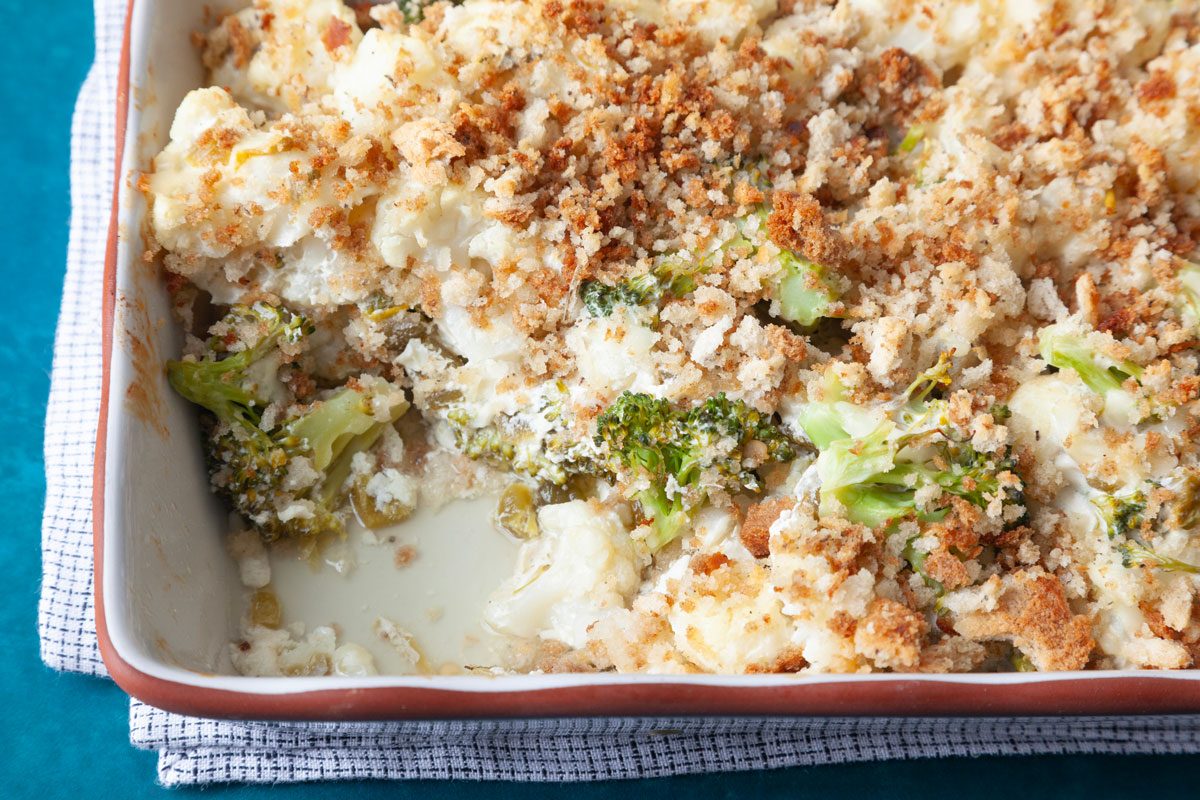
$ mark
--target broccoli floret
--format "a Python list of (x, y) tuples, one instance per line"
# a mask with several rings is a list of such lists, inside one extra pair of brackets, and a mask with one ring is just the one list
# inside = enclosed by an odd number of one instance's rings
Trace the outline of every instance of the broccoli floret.
[(575, 475), (596, 473), (597, 468), (591, 461), (585, 445), (573, 434), (564, 411), (565, 386), (559, 384), (541, 400), (538, 405), (518, 414), (504, 414), (487, 421), (478, 421), (470, 405), (462, 403), (461, 393), (454, 392), (455, 399), (440, 411), (453, 435), (455, 448), (467, 456), (533, 479), (542, 485), (563, 486)]
[(995, 403), (990, 407), (989, 412), (996, 423), (1004, 423), (1012, 417), (1012, 410), (1005, 404)]
[(1170, 487), (1174, 493), (1171, 522), (1177, 529), (1190, 530), (1200, 525), (1200, 472), (1195, 469), (1187, 469)]
[(1139, 491), (1121, 497), (1104, 494), (1098, 494), (1092, 498), (1092, 502), (1103, 518), (1109, 538), (1140, 536), (1145, 523), (1146, 499), (1144, 492)]
[[(385, 404), (390, 421), (396, 419), (408, 407), (401, 394), (385, 381), (355, 383), (334, 391), (329, 397), (289, 411), (286, 417), (269, 429), (263, 427), (263, 413), (272, 394), (268, 385), (286, 358), (279, 345), (299, 343), (308, 326), (302, 317), (261, 304), (250, 307), (235, 307), (218, 326), (221, 330), (245, 332), (244, 348), (231, 352), (226, 338), (214, 338), (202, 358), (168, 362), (168, 381), (183, 397), (211, 412), (216, 419), (208, 438), (208, 455), (214, 484), (266, 539), (307, 539), (320, 534), (343, 532), (340, 499), (353, 455), (372, 446), (387, 424), (376, 419), (376, 405)], [(308, 469), (298, 469), (303, 458)]]
[(308, 322), (303, 318), (263, 304), (251, 306), (234, 306), (214, 328), (222, 331), (222, 335), (212, 337), (207, 343), (207, 351), (202, 359), (168, 363), (168, 377), (173, 387), (185, 398), (210, 410), (221, 419), (234, 419), (256, 426), (265, 403), (261, 398), (270, 392), (270, 387), (282, 362), (280, 344), (294, 345), (308, 333)]
[(493, 423), (479, 427), (472, 427), (468, 414), (460, 408), (450, 412), (447, 418), (453, 432), (457, 449), (470, 458), (485, 461), (515, 473), (528, 476), (542, 482), (560, 486), (565, 484), (571, 476), (583, 468), (576, 446), (564, 432), (547, 435), (538, 434), (518, 416), (504, 417)]
[(626, 391), (600, 415), (597, 421), (596, 445), (603, 447), (624, 466), (639, 469), (655, 478), (673, 476), (681, 486), (689, 482), (700, 458), (685, 426), (684, 415), (677, 412), (667, 400), (646, 394)]
[(581, 283), (579, 289), (580, 297), (585, 309), (590, 316), (597, 317), (610, 316), (618, 306), (640, 306), (647, 302), (651, 293), (659, 287), (652, 272), (612, 285), (606, 284), (598, 280), (586, 280)]
[(1147, 545), (1144, 539), (1145, 534), (1154, 528), (1155, 520), (1146, 518), (1147, 502), (1145, 493), (1139, 490), (1122, 496), (1097, 493), (1091, 499), (1099, 514), (1108, 537), (1112, 541), (1125, 567), (1152, 567), (1164, 570), (1200, 574), (1200, 567), (1171, 557), (1160, 555)]
[(754, 468), (743, 465), (743, 450), (752, 440), (765, 446), (765, 462), (785, 462), (794, 459), (798, 452), (796, 442), (771, 418), (721, 393), (690, 409), (677, 408), (663, 398), (626, 391), (598, 417), (595, 441), (610, 472), (628, 484), (650, 483), (635, 495), (654, 532), (649, 544), (657, 550), (678, 536), (711, 490), (719, 488), (729, 492), (760, 491), (762, 481)]
[[(686, 426), (684, 416), (676, 411), (666, 399), (626, 391), (598, 418), (595, 444), (609, 454), (610, 468), (616, 474), (628, 469), (635, 475), (644, 473), (651, 485), (635, 494), (635, 498), (644, 515), (651, 523), (652, 535), (649, 545), (655, 551), (681, 535), (689, 519), (683, 491), (696, 480), (703, 457), (700, 443), (695, 441)], [(670, 480), (674, 481), (672, 497), (667, 495), (667, 487)]]
[[(874, 415), (843, 400), (844, 391), (833, 377), (826, 378), (825, 399), (802, 407), (796, 417), (805, 433), (820, 452), (815, 466), (820, 480), (820, 502), (822, 513), (835, 513), (840, 507), (851, 520), (870, 527), (885, 526), (907, 516), (933, 521), (946, 515), (945, 506), (922, 510), (916, 500), (922, 489), (935, 486), (947, 494), (959, 497), (983, 509), (998, 497), (1004, 504), (1023, 505), (1023, 495), (1014, 482), (1000, 479), (1003, 474), (1013, 472), (1015, 465), (1011, 459), (983, 454), (951, 435), (944, 401), (930, 398), (933, 392), (949, 383), (947, 356), (934, 367), (919, 376), (885, 413)], [(855, 435), (849, 432), (865, 430), (864, 434)]]
[[(764, 225), (769, 212), (765, 207), (757, 206), (740, 222), (741, 231), (698, 260), (690, 261), (675, 256), (665, 258), (651, 271), (611, 285), (597, 280), (587, 280), (580, 283), (579, 292), (584, 309), (592, 317), (609, 316), (619, 306), (637, 307), (656, 306), (666, 298), (686, 296), (697, 288), (697, 278), (732, 251), (752, 257), (759, 251), (744, 234), (750, 220), (757, 219), (760, 227)], [(778, 304), (778, 314), (782, 319), (808, 329), (822, 318), (836, 316), (839, 294), (825, 268), (788, 249), (780, 248), (778, 259), (779, 269), (774, 279), (770, 299)], [(761, 173), (751, 171), (751, 182), (762, 185)]]
[(733, 438), (741, 442), (755, 441), (766, 445), (769, 460), (776, 462), (792, 461), (797, 455), (796, 443), (771, 416), (762, 413), (746, 405), (743, 401), (730, 399), (722, 392), (692, 410), (688, 416), (692, 426), (709, 435), (714, 434)]
[(665, 298), (685, 296), (696, 289), (696, 276), (708, 268), (707, 261), (689, 262), (679, 258), (667, 258), (651, 271), (612, 285), (596, 280), (586, 280), (581, 283), (579, 291), (585, 310), (593, 317), (610, 316), (618, 305), (631, 307), (657, 305)]

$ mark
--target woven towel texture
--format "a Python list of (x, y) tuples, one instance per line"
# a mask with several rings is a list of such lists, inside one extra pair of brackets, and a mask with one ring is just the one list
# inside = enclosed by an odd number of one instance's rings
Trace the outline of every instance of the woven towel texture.
[[(646, 777), (856, 761), (944, 756), (1062, 753), (1200, 753), (1200, 716), (1139, 718), (1007, 719), (629, 719), (323, 724), (284, 724), (221, 722), (173, 715), (132, 701), (130, 714), (131, 740), (137, 747), (159, 750), (159, 781), (171, 785), (238, 781), (263, 783), (362, 778), (450, 778), (561, 781)], [(123, 0), (96, 0), (96, 61), (80, 93), (73, 121), (71, 153), (71, 222), (66, 280), (56, 341), (45, 440), (47, 492), (42, 545), (44, 573), (39, 615), (42, 660), (57, 670), (104, 675), (97, 647), (92, 599), (91, 470), (101, 382), (100, 297), (105, 242), (111, 203), (114, 99), (125, 8)]]

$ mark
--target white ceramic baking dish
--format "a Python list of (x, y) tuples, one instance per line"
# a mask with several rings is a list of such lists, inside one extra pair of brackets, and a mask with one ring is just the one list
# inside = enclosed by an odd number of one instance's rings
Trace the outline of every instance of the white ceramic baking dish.
[[(101, 651), (112, 675), (131, 695), (168, 710), (208, 716), (311, 719), (632, 714), (935, 714), (1200, 712), (1200, 672), (1102, 672), (1047, 674), (802, 676), (790, 675), (721, 676), (529, 675), (495, 678), (474, 675), (347, 678), (250, 678), (234, 675), (226, 646), (236, 633), (243, 591), (223, 540), (227, 516), (208, 489), (194, 411), (168, 389), (161, 364), (181, 346), (157, 269), (144, 261), (141, 235), (144, 204), (136, 187), (136, 176), (165, 141), (173, 110), (185, 93), (202, 82), (202, 69), (188, 34), (204, 27), (205, 5), (193, 0), (132, 0), (127, 23), (117, 103), (117, 194), (107, 255), (104, 306), (105, 393), (97, 438), (95, 484), (96, 609)], [(451, 588), (465, 583), (463, 572), (424, 577)], [(352, 577), (337, 591), (371, 591)], [(463, 569), (486, 569), (489, 558), (477, 557)], [(435, 517), (416, 524), (447, 527)], [(320, 583), (310, 593), (320, 599)]]

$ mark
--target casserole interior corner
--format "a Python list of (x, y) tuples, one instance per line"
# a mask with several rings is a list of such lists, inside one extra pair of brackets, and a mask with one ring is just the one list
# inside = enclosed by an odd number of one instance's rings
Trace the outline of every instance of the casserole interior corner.
[(191, 671), (248, 676), (497, 676), (560, 672), (651, 674), (999, 673), (1191, 668), (1200, 652), (1200, 449), (1196, 448), (1200, 306), (1200, 19), (1195, 2), (942, 3), (928, 16), (901, 2), (775, 0), (477, 0), (346, 5), (340, 0), (258, 0), (213, 12), (135, 3), (135, 103), (125, 159), (137, 172), (123, 192), (111, 402), (121, 405), (108, 430), (107, 524), (121, 528), (104, 585), (130, 610), (109, 625), (142, 655)]

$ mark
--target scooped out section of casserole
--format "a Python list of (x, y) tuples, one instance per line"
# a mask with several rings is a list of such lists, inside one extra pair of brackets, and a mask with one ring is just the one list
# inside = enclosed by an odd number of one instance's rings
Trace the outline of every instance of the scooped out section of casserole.
[[(1200, 449), (1196, 446), (1200, 309), (1200, 12), (1193, 2), (888, 2), (884, 0), (475, 0), (348, 7), (338, 0), (259, 0), (196, 36), (211, 81), (182, 99), (166, 145), (139, 183), (150, 204), (148, 231), (188, 341), (167, 372), (173, 388), (200, 407), (213, 487), (232, 507), (230, 546), (247, 588), (248, 608), (232, 662), (244, 674), (574, 670), (634, 672), (941, 672), (1190, 667), (1200, 653)], [(277, 593), (280, 571), (352, 572), (351, 548), (383, 551), (398, 585), (415, 579), (425, 545), (436, 550), (437, 583), (461, 599), (456, 623), (471, 642), (447, 650), (385, 611), (397, 594), (364, 592), (354, 626), (321, 615), (318, 590), (300, 613)], [(490, 573), (455, 567), (484, 560)]]

